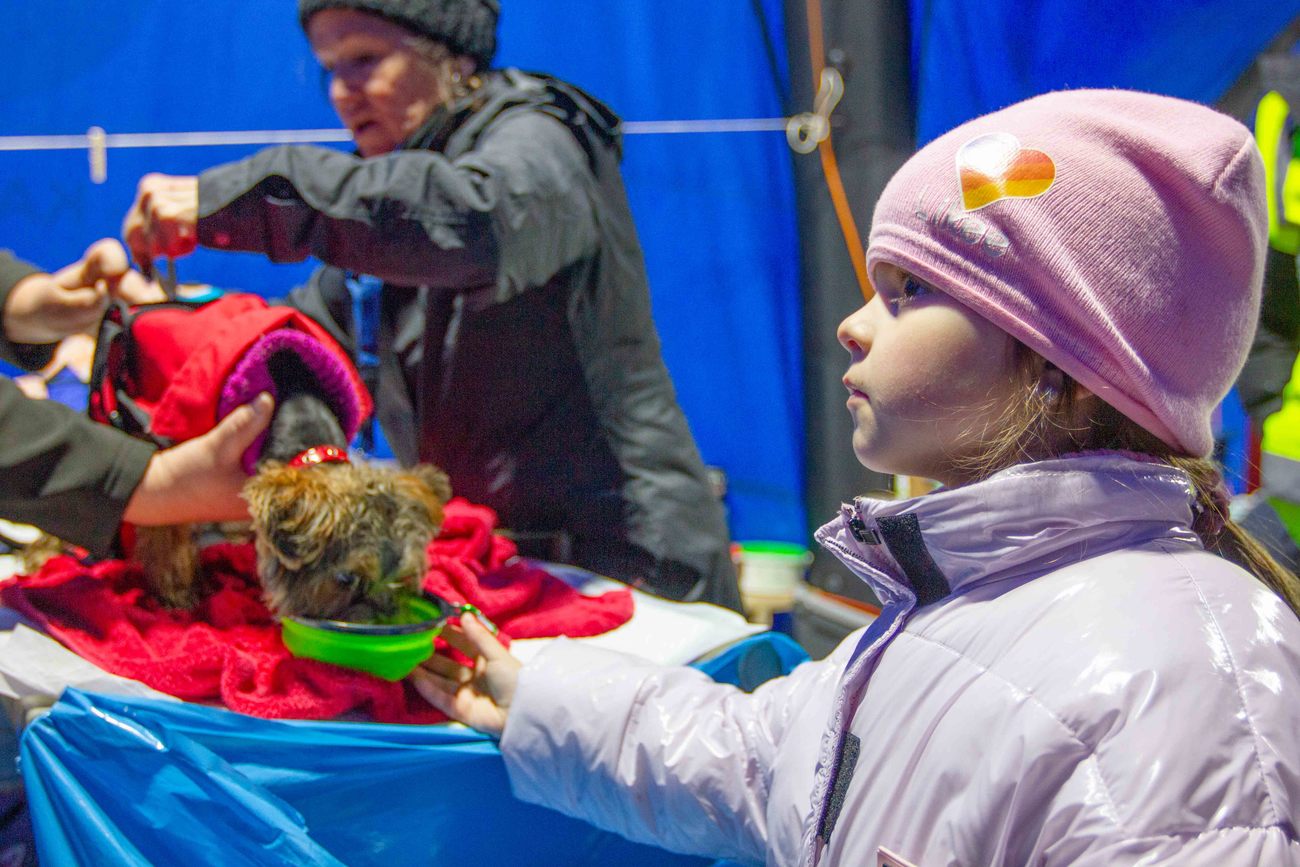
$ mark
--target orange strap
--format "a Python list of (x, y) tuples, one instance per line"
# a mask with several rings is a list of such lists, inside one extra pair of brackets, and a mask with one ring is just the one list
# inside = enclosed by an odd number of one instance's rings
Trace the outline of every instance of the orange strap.
[[(829, 131), (827, 137), (819, 143), (818, 149), (824, 174), (842, 235), (845, 241), (860, 289), (865, 300), (870, 301), (874, 294), (865, 266), (865, 249), (845, 192)], [(820, 0), (806, 0), (806, 9), (809, 38), (809, 47), (814, 87), (820, 82), (824, 63), (823, 20)]]

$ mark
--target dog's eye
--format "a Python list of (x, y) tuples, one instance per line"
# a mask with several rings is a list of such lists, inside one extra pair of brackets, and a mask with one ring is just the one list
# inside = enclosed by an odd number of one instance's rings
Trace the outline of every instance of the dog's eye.
[(339, 572), (334, 575), (334, 580), (345, 589), (354, 592), (361, 582), (361, 577), (353, 573), (343, 572)]

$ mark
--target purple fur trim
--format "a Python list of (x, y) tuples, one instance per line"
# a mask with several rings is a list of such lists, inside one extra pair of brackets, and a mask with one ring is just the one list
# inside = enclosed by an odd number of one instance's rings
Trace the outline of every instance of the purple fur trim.
[[(241, 358), (223, 385), (218, 405), (218, 419), (223, 418), (236, 408), (252, 400), (263, 390), (278, 399), (278, 395), (267, 365), (273, 354), (284, 349), (293, 350), (317, 376), (349, 441), (355, 436), (361, 422), (361, 401), (353, 386), (350, 370), (345, 362), (310, 335), (292, 329), (282, 328), (261, 336)], [(243, 467), (252, 476), (266, 436), (263, 432), (243, 454)]]

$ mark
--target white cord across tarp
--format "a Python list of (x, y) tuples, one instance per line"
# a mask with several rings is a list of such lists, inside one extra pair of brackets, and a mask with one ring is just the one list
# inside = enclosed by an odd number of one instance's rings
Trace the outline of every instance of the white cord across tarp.
[[(107, 133), (98, 127), (93, 127), (84, 134), (0, 136), (0, 151), (29, 151), (87, 149), (98, 136), (103, 136), (103, 146), (110, 148), (131, 148), (326, 143), (351, 141), (351, 133), (345, 129), (269, 130), (138, 133)], [(725, 133), (783, 131), (788, 123), (788, 118), (744, 118), (736, 119), (642, 121), (623, 122), (622, 129), (625, 134)]]
[[(109, 133), (97, 126), (89, 129), (85, 134), (0, 136), (0, 152), (72, 150), (87, 150), (89, 155), (91, 180), (102, 184), (107, 177), (107, 151), (114, 148), (142, 148), (337, 143), (351, 141), (351, 133), (344, 129), (265, 130), (134, 133)], [(785, 131), (789, 136), (792, 125), (801, 124), (803, 115), (792, 118), (758, 118), (640, 121), (627, 121), (621, 125), (626, 135), (656, 135), (769, 132)]]
[(225, 131), (166, 133), (105, 133), (101, 128), (93, 127), (86, 133), (78, 135), (50, 135), (0, 136), (0, 151), (35, 151), (89, 149), (96, 146), (96, 139), (102, 136), (102, 146), (109, 148), (131, 148), (277, 144), (340, 142), (351, 140), (350, 132), (341, 129)]
[[(107, 158), (109, 150), (115, 148), (138, 148), (339, 143), (351, 141), (351, 133), (345, 129), (269, 130), (138, 133), (108, 133), (100, 127), (91, 127), (84, 135), (48, 135), (0, 136), (0, 152), (71, 150), (87, 150), (89, 159), (91, 181), (102, 184), (107, 178)], [(784, 118), (747, 118), (737, 119), (647, 121), (629, 121), (622, 125), (623, 132), (628, 135), (702, 133), (768, 132), (785, 130), (791, 121)]]

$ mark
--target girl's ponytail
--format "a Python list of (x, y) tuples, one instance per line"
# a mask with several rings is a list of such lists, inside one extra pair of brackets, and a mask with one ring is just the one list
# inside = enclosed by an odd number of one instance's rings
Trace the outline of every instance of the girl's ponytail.
[(1013, 380), (1021, 389), (1020, 399), (1010, 402), (1002, 418), (992, 425), (983, 452), (969, 459), (964, 468), (971, 479), (981, 478), (1017, 463), (1063, 456), (1073, 452), (1114, 451), (1141, 454), (1186, 472), (1192, 483), (1196, 497), (1194, 529), (1205, 548), (1241, 566), (1280, 596), (1300, 619), (1300, 578), (1282, 565), (1228, 516), (1229, 495), (1218, 467), (1212, 460), (1185, 456), (1094, 395), (1080, 399), (1077, 383), (1062, 373), (1060, 387), (1042, 388), (1045, 361), (1017, 340), (1013, 349)]
[(1229, 518), (1227, 494), (1219, 468), (1210, 460), (1176, 456), (1164, 456), (1163, 460), (1188, 474), (1195, 490), (1198, 513), (1192, 529), (1198, 534), (1206, 548), (1242, 566), (1285, 600), (1291, 609), (1300, 617), (1300, 578), (1277, 562), (1260, 543)]

